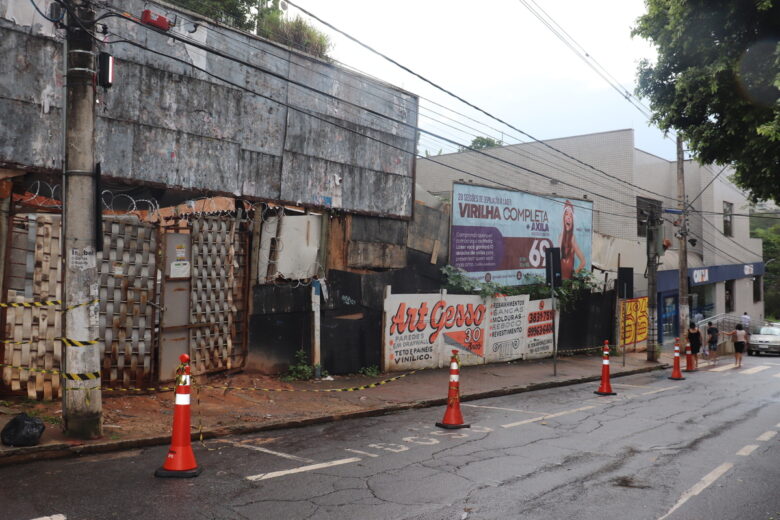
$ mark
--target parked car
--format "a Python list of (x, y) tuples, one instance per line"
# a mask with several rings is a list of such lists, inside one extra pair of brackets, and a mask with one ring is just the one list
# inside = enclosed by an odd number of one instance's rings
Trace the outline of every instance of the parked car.
[(768, 352), (780, 353), (780, 326), (764, 326), (759, 329), (758, 333), (750, 335), (748, 350), (748, 355), (760, 355), (761, 353)]

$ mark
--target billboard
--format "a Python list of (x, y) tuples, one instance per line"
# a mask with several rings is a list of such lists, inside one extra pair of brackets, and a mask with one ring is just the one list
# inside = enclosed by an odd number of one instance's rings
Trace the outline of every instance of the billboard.
[(571, 278), (574, 273), (591, 269), (593, 205), (591, 201), (534, 195), (529, 193), (465, 184), (453, 183), (450, 264), (466, 271), (470, 278), (494, 282), (504, 285), (519, 285), (533, 282), (527, 277), (536, 275), (544, 278), (545, 252), (548, 247), (561, 246), (562, 279)]
[(388, 292), (384, 299), (383, 368), (387, 371), (405, 371), (449, 366), (451, 350), (457, 350), (463, 366), (505, 362), (520, 359), (535, 359), (553, 356), (553, 313), (550, 299), (530, 300), (528, 295), (505, 296), (497, 295), (485, 299), (476, 295), (450, 295), (445, 292), (430, 294), (392, 294)]

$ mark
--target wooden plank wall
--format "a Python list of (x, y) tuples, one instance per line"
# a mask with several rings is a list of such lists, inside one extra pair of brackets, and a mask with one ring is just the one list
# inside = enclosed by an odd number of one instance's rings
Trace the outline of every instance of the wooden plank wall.
[[(61, 299), (60, 216), (44, 214), (19, 214), (12, 218), (8, 271), (6, 302), (23, 302)], [(61, 323), (61, 312), (57, 305), (38, 308), (6, 308), (6, 320), (5, 339), (11, 342), (25, 342), (21, 344), (5, 343), (4, 348), (4, 362), (13, 366), (44, 370), (60, 370), (63, 344), (53, 338), (60, 337)], [(60, 376), (4, 366), (2, 380), (12, 391), (24, 391), (30, 399), (43, 399), (50, 400), (60, 396)]]
[(134, 216), (113, 217), (103, 216), (103, 249), (97, 253), (99, 273), (100, 321), (102, 366), (101, 375), (104, 384), (112, 386), (137, 387), (149, 387), (153, 381), (156, 358), (155, 324), (157, 319), (156, 306), (158, 302), (156, 282), (157, 268), (157, 228), (151, 224), (142, 223)]
[(248, 258), (248, 234), (240, 219), (229, 216), (210, 215), (191, 220), (192, 246), (192, 272), (190, 314), (190, 350), (194, 373), (206, 373), (243, 366), (246, 355), (246, 334), (245, 317), (247, 304), (246, 297)]

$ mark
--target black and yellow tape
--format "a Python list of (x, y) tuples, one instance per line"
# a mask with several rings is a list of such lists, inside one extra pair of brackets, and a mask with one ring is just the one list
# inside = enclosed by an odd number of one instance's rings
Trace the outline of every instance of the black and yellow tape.
[[(22, 302), (8, 302), (0, 303), (0, 308), (40, 308), (60, 306), (63, 304), (63, 300), (46, 300), (44, 301)], [(63, 309), (65, 312), (81, 307), (99, 303), (99, 299), (89, 301), (68, 306)]]
[(255, 391), (283, 393), (284, 392), (301, 392), (318, 393), (341, 392), (352, 392), (364, 390), (384, 385), (396, 381), (413, 374), (419, 371), (415, 370), (410, 372), (374, 383), (355, 387), (324, 389), (307, 389), (285, 388), (238, 387), (230, 386), (200, 385), (194, 384), (193, 386), (201, 389), (224, 390)]
[(59, 340), (63, 342), (67, 346), (72, 346), (79, 347), (97, 344), (101, 341), (97, 339), (93, 340), (77, 340), (69, 338), (63, 337), (58, 337), (54, 340)]
[(78, 373), (59, 373), (63, 379), (77, 381), (84, 381), (95, 380), (100, 378), (100, 372)]
[(9, 368), (31, 372), (38, 373), (56, 375), (62, 373), (58, 370), (52, 369), (42, 369), (26, 367), (19, 366), (8, 364), (4, 364), (0, 363), (0, 368)]
[[(56, 337), (52, 339), (55, 341), (61, 341), (67, 346), (71, 346), (80, 347), (90, 345), (98, 344), (101, 340), (76, 340), (71, 338), (61, 337)], [(0, 343), (6, 344), (17, 345), (23, 345), (32, 343), (36, 341), (46, 341), (46, 338), (41, 338), (37, 340), (30, 339), (18, 341), (12, 340), (0, 340)]]

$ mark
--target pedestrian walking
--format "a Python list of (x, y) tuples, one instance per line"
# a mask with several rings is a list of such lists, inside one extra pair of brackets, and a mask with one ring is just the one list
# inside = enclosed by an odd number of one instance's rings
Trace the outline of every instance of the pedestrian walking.
[(749, 334), (751, 322), (751, 318), (748, 314), (747, 312), (744, 312), (742, 316), (740, 317), (743, 328)]
[(731, 332), (726, 332), (722, 334), (731, 336), (734, 342), (735, 360), (735, 364), (737, 368), (741, 367), (742, 358), (749, 336), (748, 332), (744, 328), (741, 323), (736, 325), (735, 330)]
[(698, 369), (698, 356), (700, 352), (702, 344), (702, 335), (695, 322), (690, 322), (687, 334), (687, 340), (690, 345), (693, 363), (693, 370)]
[(707, 333), (708, 339), (706, 349), (707, 347), (707, 356), (715, 365), (718, 360), (718, 355), (717, 348), (718, 350), (719, 331), (717, 327), (710, 321), (707, 325)]

